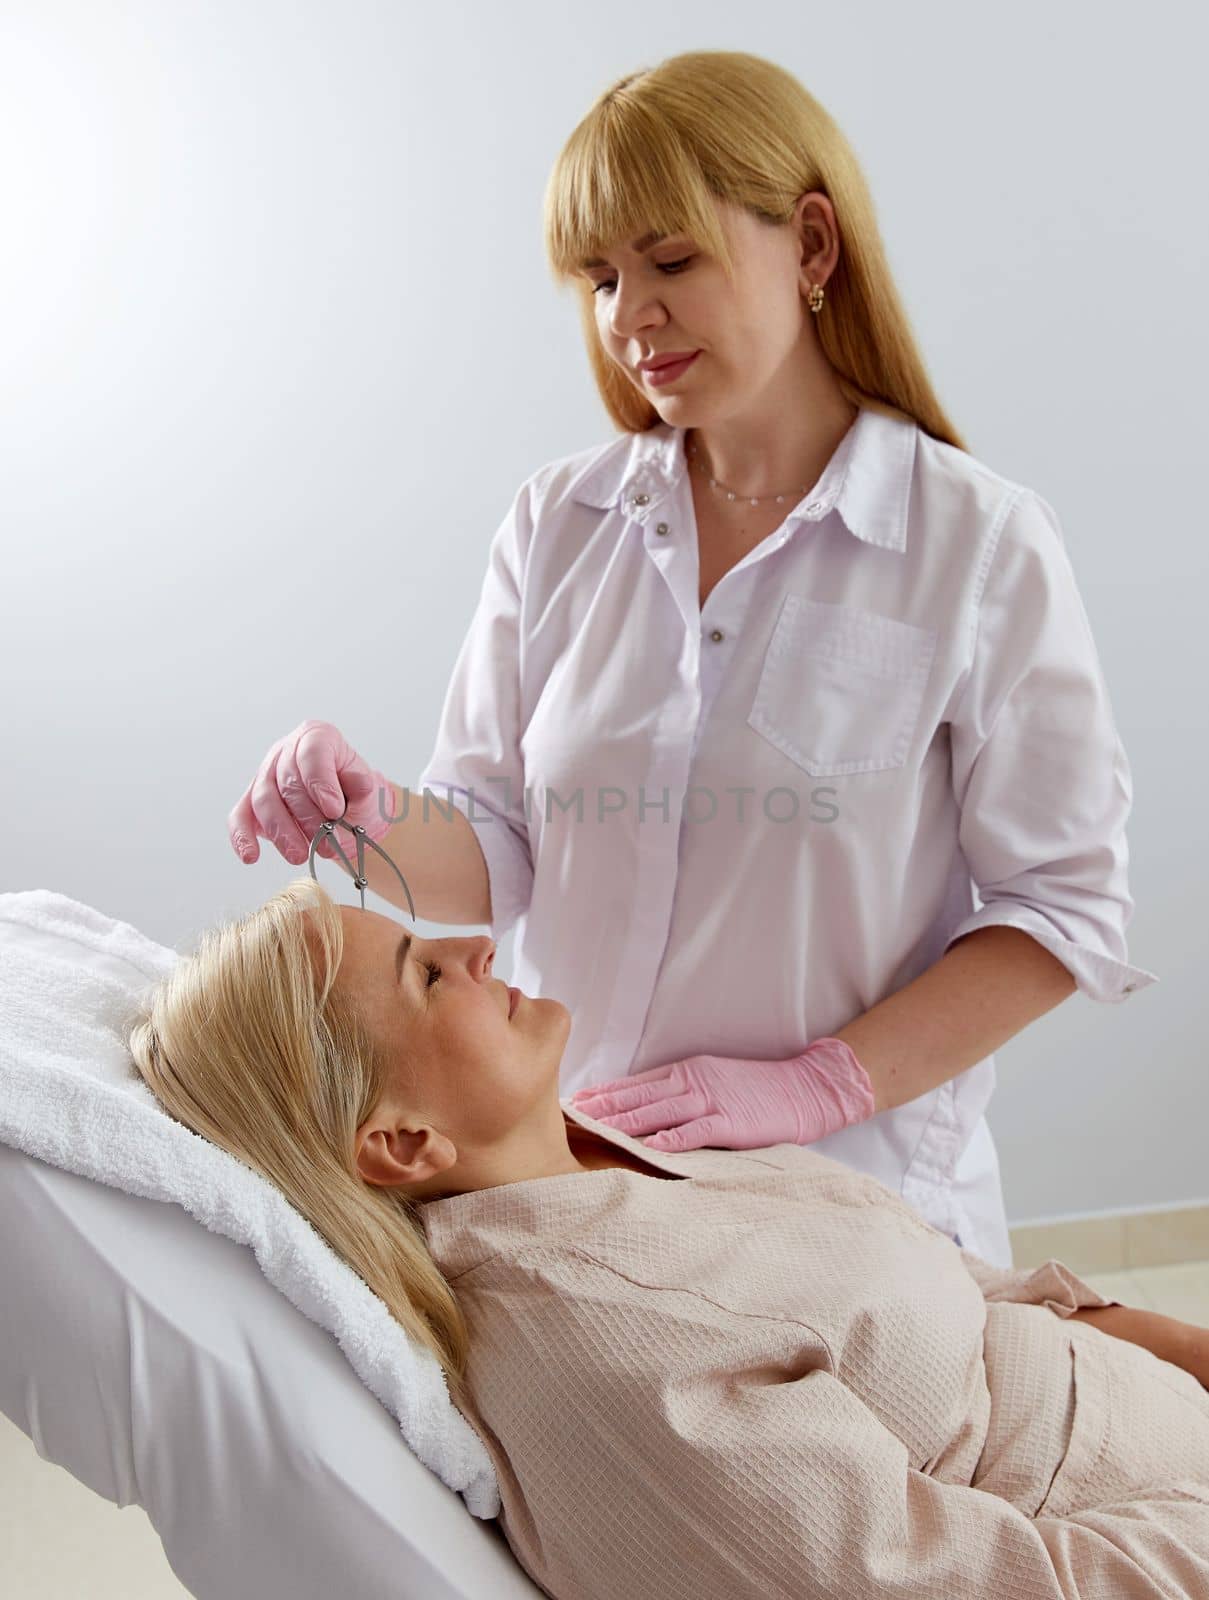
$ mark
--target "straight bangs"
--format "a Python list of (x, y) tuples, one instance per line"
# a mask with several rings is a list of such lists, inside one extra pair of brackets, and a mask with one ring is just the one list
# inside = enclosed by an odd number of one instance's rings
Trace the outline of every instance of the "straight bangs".
[(729, 279), (734, 268), (699, 156), (665, 118), (655, 116), (646, 104), (617, 98), (580, 124), (564, 147), (548, 181), (543, 212), (547, 258), (556, 282), (564, 283), (580, 274), (589, 260), (602, 257), (619, 242), (631, 243), (649, 231), (664, 235), (688, 233), (698, 247), (718, 260)]

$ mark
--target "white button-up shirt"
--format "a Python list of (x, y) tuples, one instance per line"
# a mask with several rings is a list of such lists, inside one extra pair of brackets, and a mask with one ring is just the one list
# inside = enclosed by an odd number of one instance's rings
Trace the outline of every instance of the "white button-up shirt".
[[(574, 1017), (560, 1071), (560, 1094), (698, 1053), (780, 1060), (833, 1032), (928, 969), (961, 934), (995, 923), (1023, 928), (1065, 964), (1089, 998), (1116, 1002), (1156, 977), (1126, 963), (1128, 766), (1058, 520), (1046, 501), (897, 415), (864, 406), (809, 494), (699, 602), (698, 542), (682, 429), (665, 424), (548, 463), (523, 484), (492, 541), (481, 595), (448, 687), (433, 755), (419, 781), (435, 805), (457, 804), (475, 827), (489, 873), (494, 938), (516, 926), (512, 981), (528, 994), (559, 998)], [(1012, 1264), (998, 1166), (984, 1111), (996, 1082), (993, 1055), (933, 1090), (817, 1142), (816, 1148), (898, 1191), (926, 1220), (994, 1264)]]

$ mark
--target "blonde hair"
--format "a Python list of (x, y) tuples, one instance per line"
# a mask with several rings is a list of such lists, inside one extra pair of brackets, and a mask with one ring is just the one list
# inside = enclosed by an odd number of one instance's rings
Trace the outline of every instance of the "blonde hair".
[(379, 1099), (388, 1065), (356, 1010), (331, 987), (343, 954), (343, 927), (337, 904), (310, 876), (293, 880), (260, 907), (237, 921), (209, 930), (150, 993), (126, 1034), (138, 1072), (170, 1115), (270, 1180), (383, 1302), (409, 1335), (440, 1361), (453, 1402), (464, 1408), (469, 1336), (463, 1313), (427, 1246), (419, 1220), (419, 1204), (405, 1192), (367, 1184), (355, 1164), (355, 1132)]
[(603, 351), (597, 331), (592, 287), (580, 274), (584, 261), (649, 229), (668, 234), (685, 230), (733, 276), (734, 264), (710, 197), (745, 208), (769, 224), (787, 224), (802, 193), (821, 190), (831, 201), (840, 235), (839, 261), (825, 288), (825, 305), (815, 321), (820, 343), (850, 403), (913, 419), (928, 435), (966, 449), (934, 392), (889, 269), (869, 189), (849, 142), (825, 109), (788, 71), (753, 54), (695, 50), (625, 76), (601, 94), (566, 142), (549, 177), (544, 200), (544, 243), (556, 284), (575, 284), (583, 332), (598, 391), (612, 420), (623, 432), (641, 433), (661, 422), (660, 414)]

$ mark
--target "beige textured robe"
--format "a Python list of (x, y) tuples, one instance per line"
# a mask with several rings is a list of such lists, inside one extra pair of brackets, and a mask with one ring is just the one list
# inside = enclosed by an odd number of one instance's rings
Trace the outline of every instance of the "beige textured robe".
[(665, 1156), (565, 1105), (567, 1120), (644, 1159), (652, 1172), (612, 1169), (519, 1182), (427, 1204), (421, 1213), (430, 1245), (472, 1328), (470, 1420), (487, 1445), (501, 1482), (501, 1527), (520, 1564), (556, 1600), (901, 1600), (1209, 1598), (1209, 1396), (1189, 1374), (1088, 1324), (1066, 1320), (1074, 1308), (1111, 1304), (1056, 1260), (1033, 1271), (997, 1269), (953, 1244), (879, 1182), (799, 1145)]

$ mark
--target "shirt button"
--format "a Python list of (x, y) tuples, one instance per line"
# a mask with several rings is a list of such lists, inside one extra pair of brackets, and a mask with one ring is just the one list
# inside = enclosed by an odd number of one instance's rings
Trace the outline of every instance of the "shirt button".
[(657, 525), (656, 532), (660, 535), (666, 535), (669, 531), (668, 523), (662, 522)]
[(725, 636), (721, 630), (715, 629), (711, 631), (710, 638), (715, 642), (721, 642)]
[(633, 503), (637, 505), (646, 505), (649, 500), (649, 495), (645, 493), (641, 493), (633, 496)]

